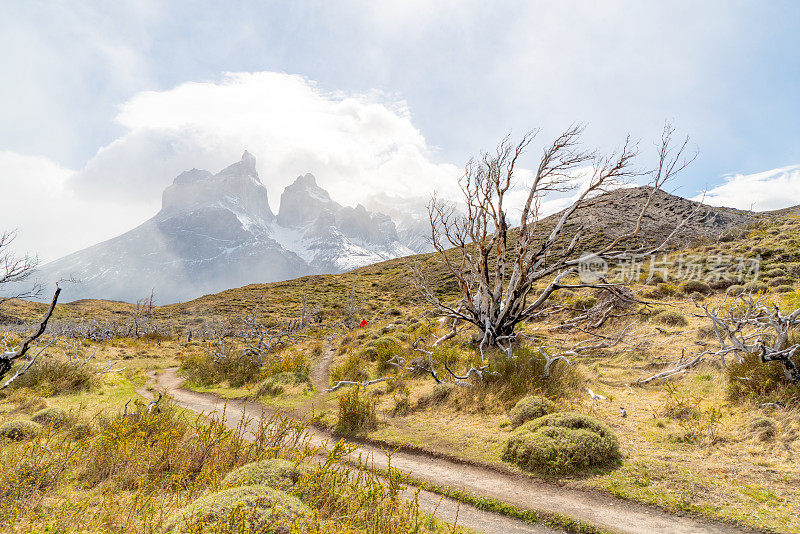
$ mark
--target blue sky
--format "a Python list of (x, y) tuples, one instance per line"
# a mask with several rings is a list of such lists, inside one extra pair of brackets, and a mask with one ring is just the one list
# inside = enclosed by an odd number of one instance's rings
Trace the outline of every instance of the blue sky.
[[(353, 191), (427, 195), (425, 184), (445, 185), (470, 156), (493, 145), (506, 133), (541, 127), (544, 141), (574, 121), (587, 123), (586, 143), (610, 150), (629, 132), (641, 142), (643, 167), (652, 162), (652, 143), (667, 118), (699, 148), (699, 158), (670, 189), (686, 197), (711, 188), (711, 201), (765, 209), (800, 203), (800, 38), (800, 2), (531, 2), (45, 2), (5, 0), (0, 21), (0, 67), (7, 82), (0, 85), (0, 196), (13, 195), (60, 217), (66, 226), (54, 237), (45, 217), (21, 208), (0, 211), (0, 228), (19, 227), (19, 245), (49, 259), (114, 235), (149, 217), (158, 209), (161, 191), (183, 167), (206, 167), (213, 171), (236, 159), (245, 147), (256, 155), (274, 207), (281, 189), (306, 168), (337, 198), (356, 203)], [(280, 114), (289, 109), (303, 120)]]

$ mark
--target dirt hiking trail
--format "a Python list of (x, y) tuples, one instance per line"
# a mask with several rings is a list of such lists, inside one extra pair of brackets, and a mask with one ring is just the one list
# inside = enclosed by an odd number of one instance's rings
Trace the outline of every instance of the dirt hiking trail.
[[(562, 514), (612, 532), (652, 534), (726, 533), (753, 532), (749, 529), (692, 517), (673, 515), (655, 508), (596, 493), (569, 489), (531, 479), (416, 452), (398, 451), (391, 455), (391, 465), (403, 472), (410, 472), (414, 478), (440, 486), (447, 486), (506, 503), (525, 510)], [(177, 368), (149, 373), (153, 387), (167, 391), (179, 406), (200, 413), (221, 412), (227, 401), (227, 425), (234, 428), (243, 417), (257, 421), (266, 413), (275, 413), (274, 409), (251, 400), (229, 400), (210, 393), (199, 393), (182, 388), (183, 379), (177, 376)], [(544, 526), (531, 524), (477, 508), (424, 491), (420, 495), (420, 504), (424, 511), (433, 512), (437, 504), (442, 501), (435, 514), (441, 519), (452, 523), (458, 509), (458, 525), (491, 534), (512, 533), (535, 533), (556, 532)], [(377, 445), (358, 443), (358, 448), (353, 454), (355, 460), (360, 456), (379, 469), (388, 469), (388, 459), (382, 448)], [(339, 437), (318, 428), (309, 428), (311, 445), (319, 446), (338, 441)], [(145, 388), (139, 388), (136, 393), (152, 399), (153, 394)]]

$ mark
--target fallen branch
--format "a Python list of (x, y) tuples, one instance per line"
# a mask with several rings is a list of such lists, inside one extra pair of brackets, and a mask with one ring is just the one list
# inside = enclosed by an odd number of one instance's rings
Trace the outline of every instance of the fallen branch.
[(329, 392), (335, 391), (344, 386), (353, 386), (358, 385), (362, 387), (367, 387), (374, 384), (386, 381), (389, 377), (382, 377), (380, 378), (361, 382), (357, 381), (338, 381), (333, 387), (323, 390)]

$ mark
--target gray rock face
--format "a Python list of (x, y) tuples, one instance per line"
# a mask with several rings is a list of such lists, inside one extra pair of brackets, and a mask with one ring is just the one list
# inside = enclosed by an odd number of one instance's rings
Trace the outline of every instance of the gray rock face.
[(279, 225), (286, 227), (303, 227), (313, 222), (321, 215), (327, 212), (334, 212), (342, 208), (330, 198), (328, 192), (318, 186), (315, 177), (309, 173), (296, 179), (294, 183), (285, 188), (281, 196), (280, 208), (277, 220)]
[(394, 223), (388, 216), (369, 212), (362, 205), (355, 208), (344, 207), (333, 201), (327, 192), (318, 186), (313, 175), (306, 173), (285, 189), (277, 218), (271, 211), (266, 190), (259, 178), (254, 157), (246, 151), (241, 160), (215, 174), (197, 168), (180, 174), (162, 195), (162, 210), (151, 219), (127, 233), (42, 266), (37, 274), (40, 280), (52, 283), (61, 278), (74, 277), (82, 282), (64, 287), (63, 299), (97, 298), (132, 301), (147, 296), (152, 288), (161, 304), (191, 299), (202, 295), (248, 284), (290, 279), (310, 274), (337, 273), (413, 252), (399, 243)]

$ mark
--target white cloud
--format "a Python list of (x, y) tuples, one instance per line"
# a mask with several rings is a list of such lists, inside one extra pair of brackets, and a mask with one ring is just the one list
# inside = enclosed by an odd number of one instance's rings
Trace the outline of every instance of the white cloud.
[[(710, 205), (732, 207), (742, 209), (761, 211), (785, 208), (800, 203), (800, 164), (752, 174), (734, 174), (725, 177), (725, 182), (711, 189), (706, 193), (704, 201)], [(704, 195), (698, 195), (694, 200), (701, 200)]]
[(16, 229), (18, 233), (13, 249), (21, 254), (27, 252), (39, 256), (40, 260), (47, 261), (114, 236), (132, 227), (143, 220), (137, 208), (115, 203), (98, 203), (77, 197), (67, 184), (74, 171), (64, 168), (41, 156), (28, 156), (8, 151), (0, 151), (0, 198), (4, 199), (0, 213), (0, 230)]
[(425, 196), (435, 189), (453, 195), (458, 171), (454, 165), (434, 163), (422, 133), (413, 125), (406, 105), (379, 92), (352, 94), (324, 92), (304, 77), (262, 71), (257, 73), (228, 73), (218, 82), (185, 83), (167, 91), (138, 93), (122, 105), (116, 120), (126, 131), (95, 154), (80, 170), (66, 169), (43, 157), (24, 156), (13, 152), (0, 152), (0, 197), (17, 196), (26, 202), (7, 208), (0, 218), (0, 228), (19, 227), (18, 248), (37, 252), (47, 261), (119, 234), (152, 216), (160, 208), (161, 192), (181, 171), (200, 167), (214, 172), (238, 160), (245, 148), (258, 157), (258, 169), (277, 212), (281, 190), (299, 175), (312, 172), (336, 200), (350, 205), (378, 192), (402, 196)]
[(167, 91), (139, 93), (122, 105), (117, 120), (128, 132), (101, 150), (71, 181), (80, 192), (98, 198), (126, 198), (133, 202), (148, 202), (157, 197), (179, 172), (194, 167), (215, 171), (237, 160), (245, 148), (257, 157), (259, 173), (268, 190), (273, 208), (277, 210), (280, 193), (298, 175), (311, 171), (338, 201), (352, 204), (373, 193), (382, 192), (406, 196), (452, 186), (457, 169), (451, 165), (434, 163), (423, 135), (411, 122), (410, 114), (402, 101), (391, 100), (379, 93), (349, 95), (325, 92), (304, 77), (270, 72), (228, 73), (218, 82), (185, 83)]

